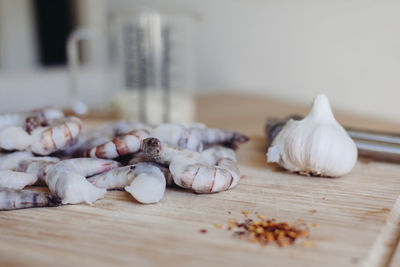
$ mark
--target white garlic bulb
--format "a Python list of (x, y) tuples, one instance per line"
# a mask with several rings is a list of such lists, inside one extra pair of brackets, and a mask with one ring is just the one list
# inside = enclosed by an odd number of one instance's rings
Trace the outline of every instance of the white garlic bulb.
[(306, 175), (316, 175), (332, 177), (336, 177), (344, 175), (350, 172), (354, 166), (357, 160), (357, 149), (355, 144), (341, 125), (335, 119), (332, 113), (328, 99), (325, 95), (320, 95), (315, 98), (310, 113), (302, 120), (296, 120), (290, 119), (275, 138), (268, 150), (267, 155), (267, 162), (276, 162), (287, 170)]

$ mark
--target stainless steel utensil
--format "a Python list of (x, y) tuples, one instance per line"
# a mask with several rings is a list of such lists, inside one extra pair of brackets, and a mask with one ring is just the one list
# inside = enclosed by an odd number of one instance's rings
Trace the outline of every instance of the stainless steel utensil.
[(381, 160), (387, 161), (400, 162), (400, 135), (390, 134), (382, 132), (377, 132), (361, 130), (353, 129), (346, 129), (348, 133), (354, 140), (359, 151), (359, 155)]

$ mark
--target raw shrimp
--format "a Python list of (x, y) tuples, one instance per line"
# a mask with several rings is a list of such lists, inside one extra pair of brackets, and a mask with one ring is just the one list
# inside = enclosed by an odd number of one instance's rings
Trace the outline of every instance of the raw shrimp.
[(156, 127), (152, 132), (152, 136), (170, 145), (178, 147), (195, 151), (201, 151), (203, 148), (203, 144), (197, 131), (191, 132), (190, 129), (180, 124), (168, 123), (166, 124), (161, 124)]
[(214, 128), (207, 128), (202, 125), (194, 125), (191, 127), (185, 127), (184, 125), (171, 123), (161, 124), (152, 130), (152, 136), (170, 145), (195, 151), (202, 151), (205, 146), (221, 144), (229, 147), (236, 148), (239, 143), (244, 143), (248, 141), (248, 137), (236, 132)]
[(141, 163), (131, 164), (131, 165), (113, 169), (111, 171), (88, 178), (88, 180), (94, 185), (101, 188), (110, 189), (122, 189), (126, 186), (129, 185), (133, 178), (142, 173), (150, 172), (156, 168), (162, 173), (166, 181), (166, 185), (173, 185), (174, 183), (169, 170), (165, 167), (157, 163), (153, 162), (139, 162)]
[(154, 127), (154, 125), (137, 121), (135, 120), (125, 120), (114, 123), (113, 126), (114, 135), (119, 136), (117, 135), (122, 135), (130, 132), (139, 130), (143, 129), (147, 131), (151, 131)]
[(45, 108), (43, 109), (39, 109), (29, 112), (10, 113), (6, 114), (1, 114), (0, 117), (0, 129), (2, 129), (11, 126), (19, 126), (23, 127), (27, 124), (27, 120), (28, 118), (37, 117), (41, 124), (42, 123), (46, 123), (49, 121), (63, 117), (64, 115), (62, 111), (57, 109), (49, 108)]
[(94, 176), (88, 179), (92, 184), (100, 188), (111, 189), (124, 189), (130, 193), (138, 202), (145, 203), (155, 203), (160, 201), (164, 196), (166, 184), (173, 182), (170, 173), (167, 168), (161, 166), (155, 163), (138, 163), (133, 165), (117, 168), (106, 173)]
[(42, 125), (47, 125), (51, 121), (63, 117), (64, 115), (62, 111), (55, 109), (40, 109), (30, 112), (11, 113), (0, 115), (0, 148), (8, 150), (23, 150), (28, 148), (32, 144), (33, 140), (31, 136), (30, 137), (30, 132), (35, 128)]
[(0, 170), (15, 170), (19, 165), (22, 161), (30, 160), (52, 162), (58, 162), (59, 160), (58, 158), (54, 157), (35, 157), (31, 152), (25, 151), (20, 151), (16, 152), (3, 154), (0, 154)]
[[(202, 151), (204, 146), (208, 145), (223, 144), (232, 147), (236, 147), (238, 143), (246, 142), (248, 138), (238, 133), (231, 131), (227, 131), (219, 129), (207, 128), (202, 124), (193, 124), (191, 128), (186, 127), (180, 124), (161, 124), (150, 131), (146, 129), (137, 130), (118, 136), (111, 141), (92, 148), (85, 154), (92, 157), (113, 159), (126, 154), (139, 152), (142, 140), (150, 136), (156, 137), (167, 144), (195, 151)], [(136, 122), (138, 127), (142, 124)]]
[(35, 184), (44, 184), (39, 182), (43, 179), (43, 174), (40, 174), (42, 169), (44, 173), (44, 167), (48, 165), (59, 161), (59, 159), (54, 157), (35, 157), (32, 153), (25, 151), (20, 151), (22, 152), (17, 152), (6, 154), (0, 156), (0, 187), (6, 188), (17, 189), (23, 189), (25, 186)]
[(228, 130), (224, 130), (216, 128), (207, 128), (203, 129), (199, 128), (190, 128), (191, 132), (197, 132), (197, 135), (199, 135), (202, 143), (206, 146), (215, 145), (223, 145), (233, 149), (237, 149), (239, 144), (248, 142), (249, 138), (242, 134), (234, 131)]
[[(145, 154), (143, 151), (141, 151), (139, 152), (134, 154), (128, 163), (128, 165), (131, 165), (139, 163), (155, 163), (154, 159), (153, 159)], [(167, 186), (171, 186), (175, 185), (174, 181), (168, 168), (167, 168), (163, 165), (159, 165), (160, 170), (162, 170), (165, 176), (166, 180)]]
[(109, 160), (86, 158), (77, 158), (75, 159), (71, 159), (65, 160), (50, 166), (47, 169), (47, 173), (45, 177), (45, 180), (51, 192), (61, 198), (63, 204), (69, 203), (74, 204), (84, 202), (91, 204), (98, 199), (104, 197), (106, 190), (98, 188), (94, 186), (86, 180), (86, 177), (102, 173), (120, 166), (119, 162)]
[(90, 149), (96, 146), (106, 143), (114, 138), (114, 131), (112, 125), (107, 124), (102, 127), (88, 131), (82, 132), (76, 140), (71, 144), (61, 151), (61, 155), (70, 156), (80, 157), (84, 156), (85, 152)]
[(43, 155), (47, 155), (63, 148), (78, 136), (81, 130), (81, 121), (75, 117), (68, 117), (57, 119), (51, 121), (49, 126), (40, 126), (34, 129), (30, 135), (24, 128), (17, 126), (11, 126), (0, 130), (0, 148), (8, 150), (30, 150), (37, 154)]
[(112, 159), (131, 153), (135, 153), (140, 150), (142, 141), (149, 136), (149, 131), (143, 129), (141, 130), (131, 131), (131, 132), (121, 135), (117, 137), (112, 140), (101, 145), (96, 146), (88, 150), (86, 154), (90, 157), (95, 158), (103, 158)]
[(0, 170), (0, 188), (11, 189), (21, 190), (22, 189), (26, 186), (34, 184), (36, 182), (37, 178), (35, 175), (27, 173), (8, 170)]
[(42, 155), (47, 155), (52, 153), (65, 147), (74, 140), (78, 136), (80, 132), (82, 127), (82, 123), (78, 118), (74, 117), (67, 117), (65, 118), (57, 119), (51, 122), (50, 126), (44, 127), (39, 127), (35, 129), (32, 133), (33, 143), (30, 149), (35, 153)]
[(60, 205), (60, 199), (48, 193), (44, 192), (38, 192), (26, 190), (19, 191), (11, 190), (0, 190), (0, 210), (10, 210), (27, 208), (44, 207), (52, 207)]
[(11, 126), (0, 129), (0, 149), (11, 150), (25, 150), (29, 148), (32, 144), (33, 143), (33, 139), (31, 135), (27, 132), (26, 132), (24, 128), (20, 126)]
[(25, 151), (19, 151), (17, 152), (0, 154), (0, 170), (12, 170), (16, 168), (20, 162), (27, 159), (34, 158), (34, 156), (31, 152)]
[(237, 165), (234, 151), (230, 149), (222, 147), (213, 147), (205, 150), (201, 153), (173, 147), (155, 138), (148, 138), (143, 141), (143, 151), (150, 157), (156, 161), (163, 164), (169, 164), (169, 169), (176, 184), (181, 187), (191, 189), (198, 193), (211, 193), (223, 191), (235, 187), (240, 179), (240, 174)]
[(23, 172), (34, 175), (37, 179), (34, 184), (35, 185), (46, 185), (45, 181), (45, 177), (47, 172), (47, 169), (52, 165), (56, 163), (58, 161), (53, 161), (43, 160), (32, 158), (34, 159), (29, 159), (21, 161), (18, 165), (15, 171), (19, 172)]

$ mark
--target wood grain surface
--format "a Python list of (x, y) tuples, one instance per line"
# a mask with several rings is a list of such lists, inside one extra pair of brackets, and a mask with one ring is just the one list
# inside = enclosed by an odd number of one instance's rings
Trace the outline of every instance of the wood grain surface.
[[(0, 212), (0, 266), (13, 266), (131, 265), (138, 266), (227, 266), (362, 266), (390, 211), (400, 191), (400, 165), (366, 160), (359, 160), (354, 170), (345, 177), (334, 179), (301, 176), (286, 172), (275, 165), (265, 163), (266, 141), (264, 137), (265, 118), (280, 117), (295, 113), (305, 114), (308, 108), (260, 97), (221, 94), (199, 96), (198, 101), (198, 120), (206, 123), (210, 126), (237, 130), (249, 135), (252, 139), (237, 152), (243, 178), (235, 189), (217, 194), (200, 195), (179, 189), (167, 189), (165, 197), (160, 203), (153, 205), (143, 205), (135, 202), (127, 192), (112, 191), (92, 206), (83, 204), (46, 208)], [(263, 246), (234, 238), (232, 232), (225, 230), (230, 218), (243, 220), (242, 210), (250, 211), (248, 217), (255, 218), (257, 213), (282, 221), (294, 222), (302, 218), (311, 230), (307, 246), (302, 245), (302, 239), (293, 246), (282, 248), (273, 245)], [(400, 132), (400, 125), (334, 112), (339, 121), (346, 125), (371, 129), (378, 129)], [(400, 266), (399, 252), (395, 252), (391, 266)], [(103, 120), (90, 120), (86, 126), (98, 124)], [(213, 224), (222, 224), (224, 229), (216, 229)], [(199, 229), (206, 229), (207, 233), (201, 234)]]

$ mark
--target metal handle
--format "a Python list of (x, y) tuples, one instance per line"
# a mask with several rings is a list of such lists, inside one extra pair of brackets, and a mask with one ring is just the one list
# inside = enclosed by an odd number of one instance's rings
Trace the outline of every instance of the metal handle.
[(400, 136), (392, 134), (381, 132), (376, 132), (360, 130), (351, 129), (347, 129), (348, 133), (354, 140), (358, 149), (360, 155), (369, 157), (380, 160), (396, 162), (400, 162)]

